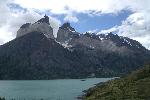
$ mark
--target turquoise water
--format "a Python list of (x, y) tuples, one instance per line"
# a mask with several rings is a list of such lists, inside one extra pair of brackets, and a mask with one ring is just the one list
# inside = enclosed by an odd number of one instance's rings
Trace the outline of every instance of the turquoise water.
[(1, 80), (0, 83), (0, 97), (4, 97), (8, 100), (15, 98), (15, 100), (42, 100), (40, 99), (47, 100), (77, 100), (77, 97), (83, 94), (83, 92), (82, 91), (87, 89), (91, 87), (100, 82), (104, 82), (113, 78), (88, 78), (90, 79), (85, 79), (85, 81), (81, 81), (81, 79), (67, 79), (49, 80), (14, 80), (6, 81)]

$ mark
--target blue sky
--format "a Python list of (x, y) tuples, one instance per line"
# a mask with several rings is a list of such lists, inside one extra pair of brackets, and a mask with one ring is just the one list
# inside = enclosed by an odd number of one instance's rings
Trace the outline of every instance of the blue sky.
[(102, 33), (115, 32), (119, 35), (128, 37), (135, 40), (139, 41), (145, 47), (150, 49), (150, 8), (149, 3), (150, 5), (150, 0), (0, 0), (0, 44), (3, 44), (15, 38), (16, 34), (17, 31), (22, 24), (29, 22), (33, 23), (43, 17), (45, 13), (50, 17), (50, 23), (54, 30), (54, 35), (57, 35), (57, 31), (61, 24), (65, 22), (70, 22), (72, 27), (74, 27), (78, 32), (83, 33), (87, 31)]
[[(110, 13), (94, 15), (91, 14), (91, 15), (87, 13), (78, 13), (74, 12), (74, 14), (78, 20), (79, 21), (75, 21), (65, 20), (64, 19), (66, 15), (64, 14), (56, 14), (52, 13), (48, 10), (40, 11), (42, 10), (34, 9), (35, 12), (42, 16), (46, 14), (46, 15), (56, 18), (61, 22), (60, 27), (63, 23), (67, 22), (71, 23), (71, 26), (76, 29), (77, 32), (84, 33), (88, 31), (98, 32), (102, 30), (106, 30), (114, 26), (118, 26), (121, 25), (122, 21), (126, 19), (131, 13), (132, 15), (132, 12), (128, 10), (123, 10), (116, 14)], [(26, 13), (27, 11), (27, 9), (20, 6), (19, 4), (12, 3), (8, 5), (11, 11), (15, 13), (20, 12)]]
[[(122, 21), (126, 19), (131, 13), (132, 15), (132, 12), (128, 10), (124, 10), (116, 14), (110, 14), (112, 13), (107, 14), (95, 15), (91, 15), (84, 13), (77, 13), (75, 14), (77, 19), (79, 20), (77, 22), (67, 21), (64, 20), (65, 16), (66, 15), (61, 14), (63, 15), (56, 15), (49, 12), (46, 12), (47, 15), (50, 15), (56, 18), (61, 21), (61, 25), (62, 24), (66, 22), (70, 22), (72, 27), (76, 29), (77, 32), (83, 33), (89, 31), (94, 31), (99, 32), (101, 30), (105, 30), (110, 28), (114, 26), (118, 26), (121, 25)], [(44, 14), (43, 12), (42, 14)]]
[(117, 14), (118, 15), (112, 14), (105, 14), (94, 16), (90, 16), (87, 14), (82, 14), (84, 13), (78, 14), (77, 13), (77, 18), (80, 20), (76, 23), (71, 23), (72, 26), (75, 27), (76, 30), (80, 32), (84, 32), (92, 30), (96, 30), (98, 31), (108, 29), (112, 27), (117, 25), (121, 25), (122, 20), (124, 20), (128, 17), (131, 12), (129, 11), (123, 11)]

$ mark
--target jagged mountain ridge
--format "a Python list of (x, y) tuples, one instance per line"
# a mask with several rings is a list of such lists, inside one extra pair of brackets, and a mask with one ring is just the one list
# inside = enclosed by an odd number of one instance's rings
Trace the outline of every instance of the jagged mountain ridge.
[(64, 23), (61, 27), (59, 27), (58, 33), (57, 31), (57, 36), (56, 41), (60, 42), (61, 44), (65, 44), (69, 42), (73, 37), (78, 37), (80, 33), (75, 31), (75, 29), (70, 26), (70, 23), (66, 22), (68, 23)]
[[(32, 32), (25, 35), (21, 37), (15, 39), (8, 43), (1, 46), (0, 49), (0, 79), (46, 79), (65, 78), (76, 78), (83, 77), (81, 73), (82, 73), (82, 71), (86, 72), (83, 68), (84, 68), (82, 64), (79, 63), (79, 59), (74, 55), (66, 49), (52, 39), (48, 38), (47, 39), (43, 33), (36, 32)], [(78, 66), (82, 69), (80, 72), (77, 66)]]
[[(138, 41), (133, 40), (126, 37), (119, 36), (116, 34), (111, 33), (111, 32), (107, 34), (102, 34), (96, 35), (96, 33), (90, 33), (86, 32), (85, 34), (81, 34), (75, 31), (76, 30), (71, 31), (70, 29), (75, 29), (71, 27), (70, 24), (66, 23), (64, 24), (59, 28), (59, 29), (57, 37), (57, 41), (61, 42), (63, 44), (67, 44), (64, 46), (68, 47), (66, 46), (71, 47), (73, 47), (77, 45), (83, 45), (88, 47), (88, 48), (109, 50), (114, 51), (121, 51), (125, 52), (123, 51), (129, 49), (135, 50), (139, 50), (139, 49), (143, 51), (144, 51), (147, 49), (141, 45)], [(61, 27), (65, 27), (62, 33), (62, 29)], [(119, 50), (120, 49), (122, 50)]]
[[(76, 52), (77, 55), (80, 56), (81, 62), (84, 63), (88, 63), (84, 65), (89, 66), (95, 66), (96, 70), (96, 72), (98, 75), (97, 71), (103, 71), (107, 73), (107, 72), (120, 74), (125, 74), (132, 71), (133, 70), (137, 69), (140, 65), (142, 65), (150, 59), (150, 52), (137, 41), (135, 40), (133, 40), (127, 37), (117, 36), (119, 35), (111, 33), (105, 34), (99, 34), (86, 32), (85, 34), (81, 34), (77, 32), (75, 31), (77, 30), (71, 30), (69, 29), (74, 29), (68, 23), (64, 23), (59, 29), (58, 33), (57, 34), (57, 38), (56, 40), (60, 42), (64, 47), (71, 51)], [(64, 28), (62, 32), (62, 27)], [(61, 36), (61, 40), (60, 38)]]
[(17, 33), (17, 38), (1, 46), (0, 47), (0, 79), (43, 79), (66, 78), (74, 78), (97, 77), (105, 77), (120, 76), (130, 72), (136, 69), (142, 65), (150, 59), (150, 54), (149, 50), (145, 49), (140, 43), (134, 40), (130, 39), (126, 37), (121, 37), (117, 35), (110, 33), (107, 35), (102, 34), (98, 35), (89, 33), (81, 34), (71, 27), (70, 23), (64, 23), (59, 29), (57, 34), (57, 38), (54, 38), (52, 28), (49, 21), (47, 16), (32, 24), (31, 23), (27, 23), (21, 26)]

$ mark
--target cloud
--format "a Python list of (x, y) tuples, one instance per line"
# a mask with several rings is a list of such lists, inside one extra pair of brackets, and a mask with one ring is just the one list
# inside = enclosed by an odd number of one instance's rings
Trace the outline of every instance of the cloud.
[(90, 30), (86, 32), (93, 33), (97, 33), (98, 29), (93, 29), (95, 30)]
[(50, 24), (53, 29), (53, 34), (55, 38), (57, 37), (57, 33), (61, 23), (59, 20), (53, 17), (49, 16), (49, 18)]
[(136, 40), (143, 44), (146, 48), (149, 48), (150, 46), (150, 40), (149, 42), (150, 38), (150, 15), (149, 11), (140, 11), (142, 12), (137, 12), (130, 15), (126, 20), (122, 22), (122, 25), (118, 26), (118, 34), (120, 34), (120, 35), (128, 37)]
[[(27, 9), (22, 7), (18, 5), (13, 3), (13, 0), (7, 0), (3, 1), (1, 0), (0, 3), (0, 45), (5, 43), (15, 38), (16, 37), (16, 33), (18, 29), (19, 29), (22, 24), (27, 23), (33, 23), (43, 17), (45, 15), (42, 15), (38, 13), (31, 9)], [(55, 18), (54, 18), (50, 16), (49, 17), (50, 23), (53, 28), (54, 36), (57, 36), (57, 32), (60, 24), (60, 21)]]
[(69, 22), (75, 22), (75, 23), (79, 21), (78, 18), (72, 15), (66, 15), (64, 19), (64, 21)]
[(148, 9), (144, 7), (147, 6), (149, 6), (149, 0), (143, 0), (145, 1), (139, 0), (14, 0), (14, 2), (20, 5), (25, 8), (35, 9), (44, 10), (49, 10), (54, 14), (64, 14), (68, 13), (68, 9), (66, 9), (66, 7), (70, 9), (72, 9), (72, 11), (85, 13), (90, 13), (91, 15), (91, 10), (93, 14), (98, 14), (115, 13), (113, 14), (120, 12), (121, 10), (128, 9), (134, 11), (140, 10), (142, 9), (146, 10), (144, 9)]
[(0, 45), (4, 43), (9, 41), (12, 37), (11, 33), (7, 31), (8, 25), (6, 25), (7, 23), (7, 19), (11, 18), (10, 17), (9, 9), (8, 8), (6, 4), (10, 1), (8, 0), (3, 1), (1, 0), (0, 3)]
[(115, 26), (109, 29), (103, 30), (102, 30), (96, 34), (106, 34), (111, 32), (115, 32), (118, 31), (118, 26)]
[(102, 13), (111, 13), (118, 12), (123, 9), (127, 7), (128, 5), (129, 7), (129, 3), (132, 3), (136, 1), (137, 0), (133, 0), (133, 2), (132, 2), (129, 0), (121, 0), (123, 1), (117, 0), (102, 0), (104, 1), (98, 0), (81, 0), (83, 1), (79, 0), (43, 0), (45, 1), (41, 0), (15, 0), (15, 3), (19, 4), (23, 7), (28, 8), (40, 9), (44, 10), (48, 9), (51, 10), (52, 13), (59, 14), (63, 14), (67, 13), (66, 9), (65, 8), (66, 6), (71, 9), (72, 9), (77, 12), (84, 12), (92, 10), (97, 12), (100, 11)]
[[(18, 13), (20, 12), (16, 13), (12, 13), (6, 5), (7, 5), (7, 3), (6, 1), (4, 5), (3, 3), (3, 7), (5, 4), (5, 10), (4, 8), (2, 9), (1, 10), (0, 15), (0, 19), (2, 19), (0, 23), (0, 38), (1, 44), (5, 43), (15, 38), (16, 37), (16, 33), (18, 29), (19, 29), (21, 25), (28, 22), (32, 22), (36, 20), (41, 16), (39, 15), (38, 15), (32, 12), (22, 13), (23, 12)], [(5, 11), (5, 14), (1, 12)]]
[(115, 26), (109, 29), (105, 30), (102, 30), (98, 33), (104, 33), (115, 32), (120, 35), (123, 36), (128, 37), (135, 40), (139, 41), (144, 47), (145, 45), (145, 47), (150, 49), (150, 40), (149, 42), (150, 38), (150, 15), (149, 11), (143, 10), (145, 11), (138, 11), (130, 15), (126, 20), (122, 21), (122, 24), (119, 26)]
[(75, 15), (75, 11), (67, 6), (64, 7), (65, 10), (64, 15), (65, 15), (64, 20), (66, 22), (74, 22), (75, 23), (79, 21), (77, 17)]
[[(8, 26), (2, 26), (4, 27), (0, 27), (0, 45), (2, 45), (2, 44), (7, 42), (13, 39), (14, 37), (12, 33), (13, 32), (6, 31), (8, 28)], [(4, 34), (3, 35), (3, 33), (4, 33)]]
[[(79, 13), (85, 13), (94, 16), (98, 16), (102, 14), (117, 14), (124, 10), (129, 10), (133, 13), (125, 20), (121, 22), (123, 23), (119, 26), (115, 26), (107, 30), (101, 30), (100, 33), (104, 33), (112, 31), (114, 31), (123, 36), (126, 36), (139, 41), (141, 43), (146, 47), (150, 47), (150, 41), (149, 43), (150, 35), (150, 8), (149, 3), (150, 5), (150, 0), (0, 0), (0, 33), (0, 42), (1, 44), (4, 40), (3, 44), (4, 43), (15, 37), (15, 33), (17, 29), (21, 26), (21, 24), (28, 22), (33, 22), (37, 20), (42, 17), (42, 15), (36, 11), (42, 12), (49, 11), (50, 14), (59, 15), (64, 15), (64, 21), (76, 22), (80, 21), (79, 20), (76, 15)], [(52, 27), (57, 28), (54, 31), (55, 36), (57, 35), (56, 33), (61, 22), (57, 19), (52, 17), (50, 17), (50, 19)], [(10, 9), (10, 6), (8, 8), (8, 4), (15, 4), (11, 6), (15, 6)]]
[(18, 4), (24, 8), (33, 9), (34, 9), (42, 11), (48, 10), (49, 11), (53, 14), (61, 15), (65, 15), (64, 21), (75, 22), (75, 23), (79, 21), (77, 17), (75, 15), (78, 13), (85, 13), (91, 16), (92, 15), (111, 14), (109, 13), (115, 14), (119, 13), (122, 10), (127, 9), (131, 8), (129, 9), (135, 8), (131, 6), (136, 6), (136, 0), (117, 0), (14, 0), (15, 3)]
[(6, 4), (10, 1), (6, 0), (4, 1), (0, 0), (0, 27), (7, 22), (7, 18), (8, 19), (10, 15), (9, 10)]

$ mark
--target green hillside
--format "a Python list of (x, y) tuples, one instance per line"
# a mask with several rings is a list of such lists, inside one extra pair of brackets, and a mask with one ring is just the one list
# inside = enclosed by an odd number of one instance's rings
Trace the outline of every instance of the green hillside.
[(112, 80), (100, 85), (98, 85), (95, 87), (88, 90), (85, 96), (84, 98), (83, 96), (83, 100), (150, 100), (150, 64), (146, 65), (145, 65), (143, 69), (138, 70), (123, 78)]

